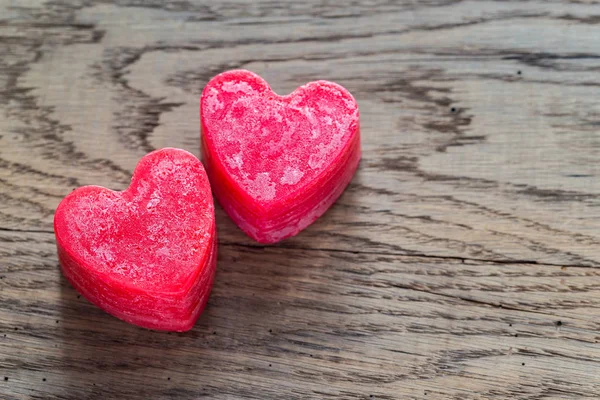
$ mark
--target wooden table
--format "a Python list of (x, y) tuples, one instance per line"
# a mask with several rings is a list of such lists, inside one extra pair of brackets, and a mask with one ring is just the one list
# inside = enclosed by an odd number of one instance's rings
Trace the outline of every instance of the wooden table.
[[(600, 397), (600, 78), (600, 5), (593, 2), (381, 1), (356, 2), (198, 1), (0, 0), (0, 399), (190, 399), (207, 398), (302, 399), (596, 399)], [(316, 223), (296, 237), (267, 248), (252, 242), (218, 209), (220, 243), (217, 281), (207, 309), (193, 330), (182, 334), (153, 332), (125, 324), (88, 303), (60, 276), (52, 224), (54, 208), (76, 186), (93, 184), (125, 189), (137, 160), (149, 151), (166, 146), (180, 147), (199, 155), (199, 94), (214, 74), (233, 68), (247, 68), (264, 76), (280, 94), (313, 79), (330, 79), (345, 85), (356, 97), (361, 108), (363, 159), (357, 175), (336, 205)]]

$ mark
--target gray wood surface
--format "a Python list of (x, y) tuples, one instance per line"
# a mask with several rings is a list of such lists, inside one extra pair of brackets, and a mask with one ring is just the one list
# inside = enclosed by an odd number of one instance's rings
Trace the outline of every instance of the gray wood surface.
[[(0, 0), (0, 399), (190, 399), (207, 398), (302, 399), (600, 399), (600, 7), (597, 1), (330, 1), (278, 2), (274, 1)], [(247, 68), (264, 76), (281, 95), (310, 80), (329, 79), (344, 85), (357, 97), (361, 112), (363, 157), (358, 174), (337, 204), (320, 220), (297, 237), (266, 248), (252, 242), (218, 209), (220, 242), (217, 281), (207, 309), (192, 332), (178, 334), (152, 332), (122, 323), (83, 300), (59, 274), (52, 225), (53, 212), (60, 200), (76, 186), (94, 184), (125, 189), (135, 164), (148, 150), (167, 146), (180, 147), (199, 155), (199, 94), (211, 76), (230, 68)]]

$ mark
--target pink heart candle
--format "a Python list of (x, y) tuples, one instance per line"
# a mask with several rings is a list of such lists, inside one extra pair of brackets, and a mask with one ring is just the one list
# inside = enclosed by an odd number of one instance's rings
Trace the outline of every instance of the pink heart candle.
[(59, 205), (55, 214), (54, 224), (59, 258), (64, 275), (78, 291), (90, 301), (109, 313), (129, 323), (152, 329), (174, 331), (185, 331), (191, 329), (205, 306), (212, 286), (216, 264), (216, 236), (213, 200), (208, 179), (200, 161), (190, 153), (178, 149), (166, 148), (151, 153), (142, 158), (135, 169), (130, 187), (124, 191), (118, 192), (96, 186), (81, 187), (68, 195)]
[(326, 81), (315, 81), (302, 86), (288, 96), (279, 96), (272, 91), (266, 81), (254, 73), (243, 70), (234, 70), (217, 75), (205, 87), (201, 100), (202, 151), (208, 175), (216, 197), (229, 216), (252, 238), (261, 243), (274, 243), (296, 234), (318, 219), (339, 197), (354, 175), (360, 161), (359, 113), (357, 103), (349, 92), (340, 85)]

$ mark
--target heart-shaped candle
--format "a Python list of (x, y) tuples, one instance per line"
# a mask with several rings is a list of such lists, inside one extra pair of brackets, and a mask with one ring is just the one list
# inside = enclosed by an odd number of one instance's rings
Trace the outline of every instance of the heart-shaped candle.
[(97, 186), (86, 186), (73, 191), (60, 203), (55, 214), (54, 225), (60, 262), (65, 276), (77, 290), (93, 303), (116, 317), (136, 325), (156, 330), (185, 331), (191, 329), (206, 304), (212, 285), (216, 264), (216, 235), (213, 200), (209, 183), (203, 166), (195, 156), (183, 150), (168, 148), (152, 152), (141, 159), (134, 172), (130, 187), (121, 193)]
[(315, 81), (302, 86), (288, 96), (276, 95), (260, 76), (245, 70), (234, 70), (217, 75), (205, 87), (201, 100), (202, 149), (207, 172), (217, 199), (228, 214), (251, 238), (263, 243), (273, 243), (294, 235), (312, 223), (336, 201), (350, 181), (356, 170), (360, 159), (359, 114), (357, 103), (349, 92), (340, 85), (326, 81)]

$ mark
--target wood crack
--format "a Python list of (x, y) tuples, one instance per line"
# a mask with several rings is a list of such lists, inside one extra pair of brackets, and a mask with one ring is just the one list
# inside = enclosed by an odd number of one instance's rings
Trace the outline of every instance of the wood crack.
[(10, 228), (0, 227), (0, 231), (5, 232), (26, 233), (39, 233), (50, 234), (54, 234), (54, 231), (48, 230), (25, 229)]
[(218, 245), (243, 247), (253, 249), (275, 249), (290, 250), (313, 251), (332, 252), (343, 253), (372, 255), (386, 257), (406, 257), (427, 258), (431, 259), (459, 261), (463, 263), (468, 262), (478, 262), (494, 264), (517, 265), (526, 264), (543, 266), (556, 267), (588, 268), (597, 269), (595, 266), (584, 264), (561, 264), (541, 262), (535, 260), (501, 259), (492, 259), (452, 256), (434, 255), (418, 252), (397, 253), (391, 252), (366, 251), (329, 248), (325, 248), (293, 246), (285, 246), (281, 245), (269, 246), (254, 245), (245, 243), (233, 242), (226, 242), (220, 241)]

